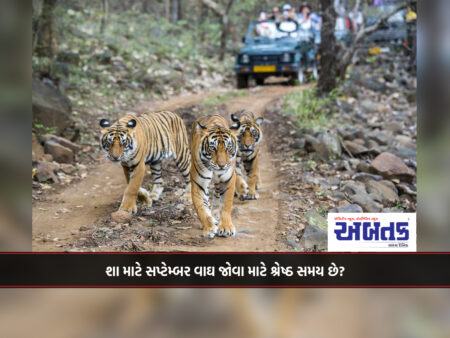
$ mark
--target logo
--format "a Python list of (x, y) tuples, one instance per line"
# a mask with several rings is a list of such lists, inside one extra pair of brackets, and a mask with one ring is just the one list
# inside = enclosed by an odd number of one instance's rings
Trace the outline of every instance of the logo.
[(328, 213), (328, 251), (347, 252), (416, 252), (416, 213)]

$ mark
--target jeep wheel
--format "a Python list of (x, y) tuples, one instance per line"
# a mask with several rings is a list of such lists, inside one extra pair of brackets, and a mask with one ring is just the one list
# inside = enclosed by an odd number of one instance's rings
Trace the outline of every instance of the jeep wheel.
[(248, 75), (238, 74), (237, 77), (237, 88), (240, 89), (248, 88)]

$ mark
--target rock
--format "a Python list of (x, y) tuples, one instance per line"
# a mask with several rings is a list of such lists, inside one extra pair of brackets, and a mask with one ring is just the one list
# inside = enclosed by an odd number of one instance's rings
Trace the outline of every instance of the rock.
[(70, 100), (55, 88), (45, 84), (37, 79), (33, 78), (32, 83), (32, 107), (33, 121), (44, 125), (48, 127), (56, 127), (56, 132), (59, 136), (66, 129), (70, 127), (73, 123), (71, 119), (71, 111), (72, 109)]
[(132, 220), (132, 215), (129, 213), (125, 211), (119, 210), (120, 211), (113, 212), (111, 215), (111, 217), (115, 222), (120, 223), (127, 223)]
[(50, 154), (45, 154), (42, 156), (42, 160), (46, 162), (53, 162), (53, 156)]
[(303, 231), (303, 233), (299, 243), (302, 247), (306, 249), (327, 250), (328, 244), (328, 235), (326, 229), (318, 226), (312, 225), (307, 225)]
[(36, 168), (35, 169), (35, 174), (34, 176), (38, 182), (50, 182), (57, 183), (60, 181), (59, 180), (55, 172), (59, 169), (59, 168), (58, 164), (54, 163), (44, 162), (39, 162)]
[(335, 201), (345, 200), (346, 198), (345, 194), (343, 192), (335, 190), (331, 192), (331, 198), (334, 202)]
[(387, 152), (383, 152), (374, 159), (371, 163), (370, 168), (373, 172), (377, 173), (386, 178), (389, 179), (397, 178), (403, 181), (407, 181), (408, 182), (412, 181), (415, 176), (415, 172), (411, 169), (405, 165), (401, 159), (392, 154)]
[(362, 207), (364, 211), (369, 212), (380, 212), (382, 209), (382, 205), (374, 201), (373, 198), (366, 193), (358, 193), (350, 197), (350, 200), (354, 203), (358, 204)]
[(372, 180), (379, 181), (383, 179), (383, 177), (379, 175), (369, 174), (371, 173), (361, 172), (363, 173), (358, 173), (353, 176), (352, 179), (358, 181), (366, 183), (367, 181)]
[(373, 131), (368, 134), (368, 138), (373, 140), (377, 142), (377, 143), (381, 145), (385, 145), (389, 144), (390, 140), (390, 138), (387, 134), (387, 133), (379, 131)]
[(378, 105), (373, 102), (369, 100), (363, 100), (360, 105), (360, 108), (366, 113), (375, 113), (379, 111), (379, 109)]
[(60, 167), (61, 171), (65, 173), (66, 174), (71, 175), (77, 171), (77, 168), (74, 166), (70, 164), (62, 163)]
[(367, 152), (368, 149), (362, 145), (356, 142), (350, 141), (344, 141), (343, 143), (345, 148), (353, 155), (356, 155)]
[(291, 247), (293, 250), (298, 251), (300, 247), (298, 243), (296, 242), (294, 238), (290, 237), (285, 240), (285, 244)]
[(320, 133), (317, 138), (318, 143), (313, 144), (313, 148), (319, 155), (323, 160), (327, 160), (331, 157), (340, 158), (342, 151), (340, 141), (338, 137), (332, 133), (328, 131)]
[(411, 159), (409, 158), (415, 159), (417, 158), (417, 154), (416, 150), (409, 149), (405, 148), (400, 148), (396, 150), (393, 150), (393, 153), (397, 156), (404, 159)]
[(295, 149), (303, 149), (305, 148), (306, 140), (304, 139), (305, 138), (295, 139), (294, 143), (290, 144), (290, 148)]
[(393, 121), (395, 122), (388, 122), (384, 124), (384, 129), (390, 131), (391, 131), (394, 133), (398, 133), (402, 132), (404, 128), (402, 123)]
[(74, 155), (73, 151), (69, 148), (63, 146), (53, 141), (47, 141), (44, 145), (44, 149), (46, 153), (51, 154), (56, 162), (63, 163), (72, 163), (74, 159)]
[(332, 213), (362, 213), (363, 211), (363, 210), (360, 205), (354, 204), (351, 204), (347, 205), (331, 209), (327, 212)]
[(410, 137), (403, 135), (397, 135), (395, 138), (394, 147), (399, 148), (404, 148), (412, 150), (416, 150), (417, 146), (416, 145)]
[(413, 185), (402, 182), (396, 185), (399, 190), (409, 195), (416, 196), (417, 194), (416, 188)]
[(364, 211), (369, 212), (378, 212), (382, 209), (382, 205), (373, 200), (376, 196), (372, 194), (368, 194), (364, 185), (358, 182), (354, 184), (352, 183), (347, 184), (343, 187), (343, 191), (348, 195), (351, 202), (360, 205)]
[(367, 173), (370, 169), (369, 163), (368, 165), (365, 161), (363, 161), (358, 164), (356, 168), (357, 170), (358, 171), (363, 173)]
[(385, 83), (380, 82), (374, 79), (366, 78), (367, 77), (355, 76), (354, 79), (355, 83), (368, 89), (375, 91), (382, 92), (382, 93), (386, 92), (388, 88)]
[(82, 147), (79, 145), (72, 142), (65, 138), (50, 134), (47, 134), (43, 136), (43, 140), (46, 141), (52, 141), (57, 143), (65, 147), (70, 149), (75, 153), (76, 153), (81, 150)]
[(306, 134), (305, 137), (305, 150), (308, 152), (314, 152), (316, 147), (318, 147), (319, 142), (318, 141), (316, 138), (308, 134)]
[(43, 147), (38, 140), (35, 134), (33, 132), (32, 135), (32, 159), (33, 161), (37, 161), (42, 159), (44, 155), (44, 149)]
[(395, 185), (390, 181), (385, 180), (379, 181), (370, 180), (366, 182), (366, 188), (368, 193), (373, 193), (381, 195), (381, 202), (384, 204), (388, 203), (392, 204), (398, 201), (399, 197)]
[(361, 139), (366, 139), (366, 132), (363, 130), (353, 130), (347, 135), (346, 139), (350, 140)]
[(364, 184), (357, 182), (359, 183), (349, 183), (345, 185), (342, 189), (343, 192), (349, 195), (361, 194), (365, 194), (367, 193)]

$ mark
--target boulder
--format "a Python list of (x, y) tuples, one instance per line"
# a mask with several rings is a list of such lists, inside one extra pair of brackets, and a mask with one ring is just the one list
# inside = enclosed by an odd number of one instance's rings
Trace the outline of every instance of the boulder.
[(42, 137), (44, 141), (44, 142), (51, 141), (55, 142), (65, 147), (70, 149), (75, 153), (76, 153), (81, 150), (82, 147), (80, 145), (76, 144), (65, 138), (50, 134), (47, 134)]
[(59, 164), (47, 162), (39, 161), (35, 169), (35, 172), (34, 177), (37, 181), (42, 182), (50, 182), (57, 183), (60, 181), (59, 180), (55, 172), (59, 169)]
[(338, 137), (334, 134), (328, 131), (319, 134), (316, 138), (317, 142), (312, 144), (314, 150), (323, 160), (327, 160), (331, 157), (340, 158), (342, 151), (340, 141)]
[(377, 104), (371, 101), (366, 99), (361, 102), (360, 107), (365, 113), (377, 113), (379, 110), (379, 108)]
[(38, 140), (35, 134), (33, 132), (32, 135), (32, 159), (33, 161), (37, 161), (42, 159), (44, 155), (44, 149), (43, 147)]
[(316, 250), (327, 250), (328, 244), (328, 237), (327, 230), (319, 226), (311, 225), (307, 225), (303, 231), (303, 233), (299, 243), (304, 249), (311, 250), (311, 249)]
[(353, 155), (356, 155), (364, 153), (368, 151), (368, 149), (359, 143), (352, 141), (344, 141), (343, 143), (345, 148)]
[(74, 159), (74, 155), (73, 151), (69, 148), (65, 147), (60, 144), (50, 140), (46, 142), (45, 141), (44, 148), (45, 152), (52, 155), (54, 160), (59, 163), (72, 163)]
[(372, 193), (377, 194), (381, 197), (381, 202), (384, 204), (392, 204), (398, 201), (399, 197), (395, 185), (390, 181), (385, 180), (379, 181), (370, 180), (366, 182), (366, 188), (368, 193)]
[(360, 205), (354, 204), (348, 204), (350, 205), (346, 205), (331, 209), (327, 212), (332, 213), (362, 213), (363, 211), (363, 210)]
[(404, 164), (402, 160), (396, 156), (392, 154), (387, 152), (383, 152), (374, 159), (371, 163), (370, 167), (371, 171), (380, 175), (388, 179), (392, 179), (396, 178), (407, 182), (412, 181), (415, 176), (415, 172), (410, 168)]
[(33, 121), (44, 125), (48, 127), (55, 127), (57, 135), (61, 135), (64, 131), (72, 125), (71, 114), (72, 109), (70, 100), (55, 88), (49, 85), (45, 84), (39, 80), (33, 78), (32, 83), (32, 107)]
[(374, 201), (373, 197), (366, 193), (358, 193), (350, 197), (351, 202), (360, 205), (363, 209), (364, 211), (369, 212), (379, 212), (382, 210), (383, 206), (375, 201)]

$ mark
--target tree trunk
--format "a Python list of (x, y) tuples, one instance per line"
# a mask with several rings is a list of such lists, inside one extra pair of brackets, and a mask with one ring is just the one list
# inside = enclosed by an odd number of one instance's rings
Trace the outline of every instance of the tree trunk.
[(108, 16), (109, 6), (108, 0), (102, 0), (102, 14), (100, 28), (100, 34), (102, 34), (103, 36)]
[(179, 7), (180, 5), (179, 0), (171, 0), (171, 22), (174, 24), (176, 24), (179, 18)]
[(323, 14), (322, 19), (323, 20), (321, 34), (321, 46), (320, 50), (321, 58), (321, 70), (318, 82), (318, 95), (321, 96), (326, 95), (336, 88), (337, 63), (336, 52), (336, 39), (334, 33), (336, 18), (333, 4), (333, 0), (321, 0)]
[(165, 17), (167, 21), (170, 21), (170, 8), (171, 0), (165, 0), (164, 5), (165, 3)]
[(38, 39), (36, 48), (36, 52), (39, 56), (50, 57), (54, 55), (56, 48), (55, 23), (54, 25), (54, 12), (57, 0), (43, 0), (43, 6), (41, 16), (39, 22), (39, 28)]

